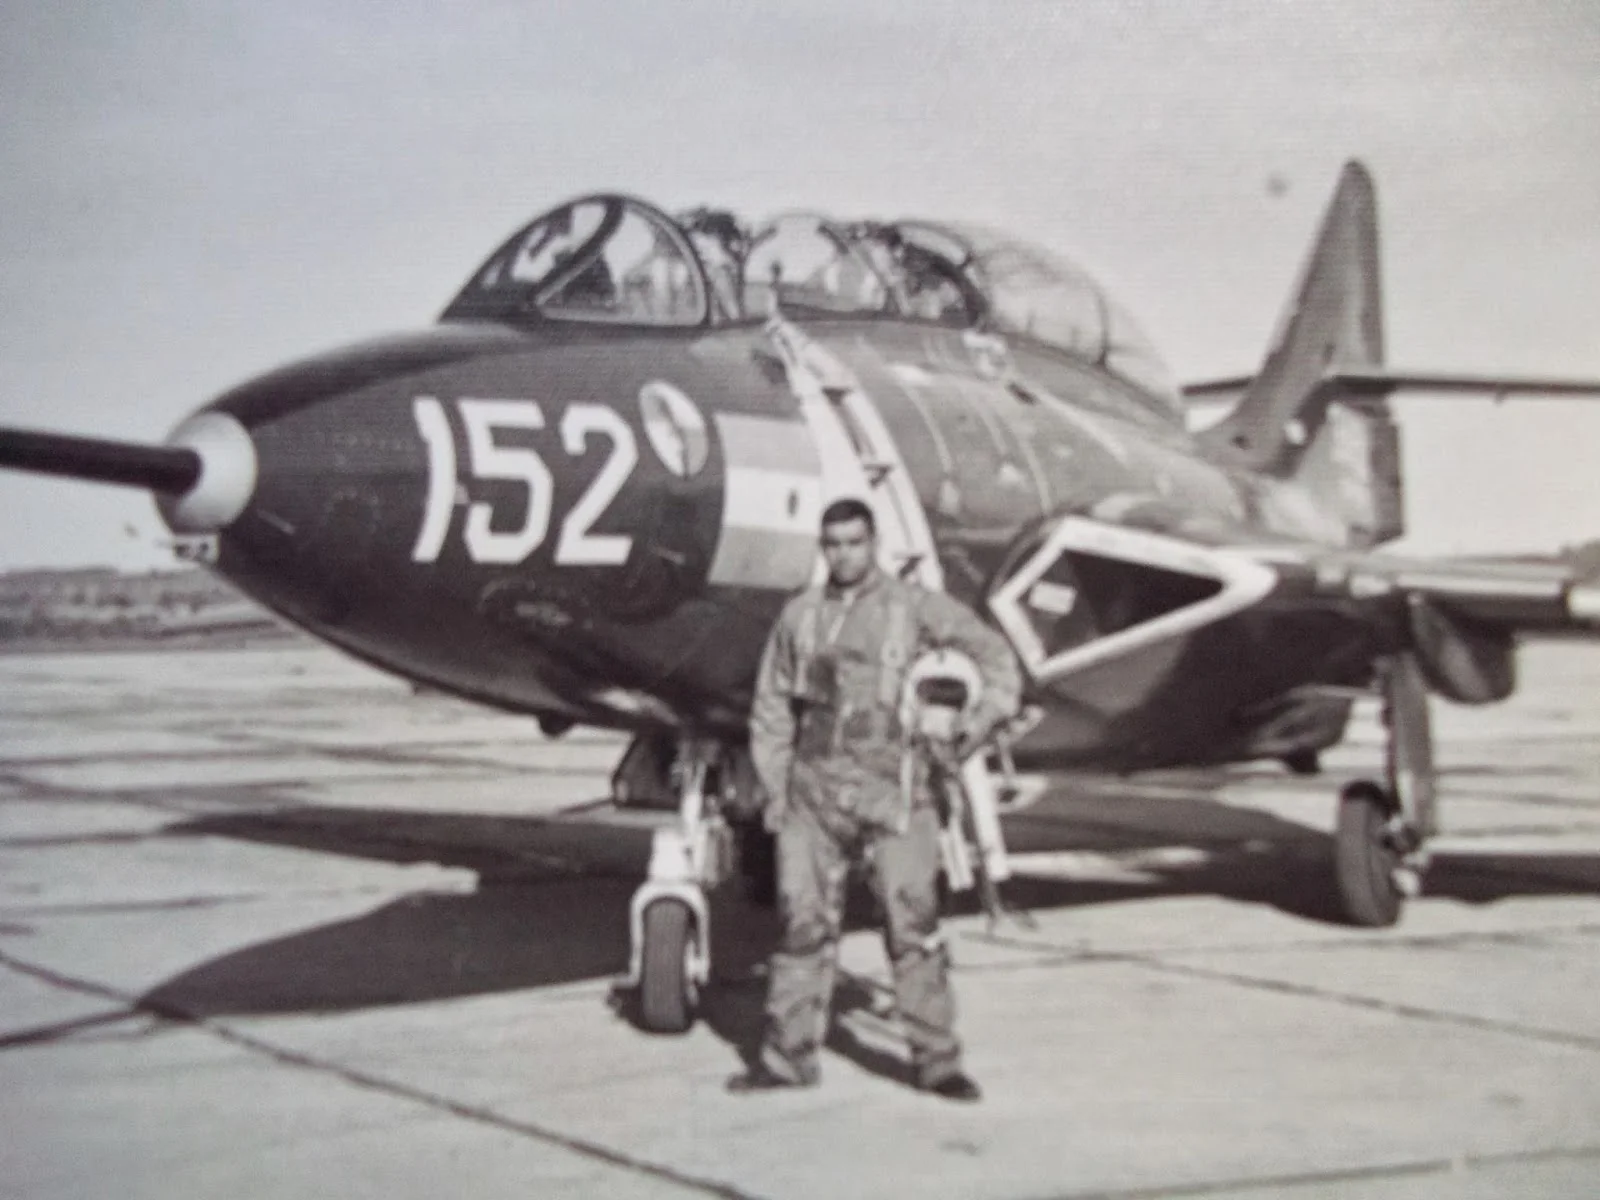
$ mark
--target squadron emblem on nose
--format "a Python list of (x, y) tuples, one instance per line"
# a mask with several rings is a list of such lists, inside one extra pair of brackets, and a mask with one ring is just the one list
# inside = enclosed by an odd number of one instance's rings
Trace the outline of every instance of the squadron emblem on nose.
[(688, 479), (702, 470), (708, 458), (709, 443), (705, 419), (696, 405), (679, 389), (666, 381), (654, 380), (643, 385), (638, 396), (643, 426), (649, 443), (659, 459), (676, 477)]

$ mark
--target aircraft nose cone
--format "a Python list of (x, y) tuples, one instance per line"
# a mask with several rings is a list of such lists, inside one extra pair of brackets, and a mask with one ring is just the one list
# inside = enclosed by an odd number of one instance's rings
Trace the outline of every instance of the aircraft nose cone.
[(156, 498), (162, 517), (172, 532), (186, 534), (215, 533), (228, 525), (244, 511), (256, 488), (258, 465), (256, 450), (250, 435), (239, 421), (225, 413), (209, 410), (196, 413), (182, 422), (167, 439), (168, 446), (192, 450), (200, 461), (200, 473), (193, 485), (180, 495), (163, 495)]

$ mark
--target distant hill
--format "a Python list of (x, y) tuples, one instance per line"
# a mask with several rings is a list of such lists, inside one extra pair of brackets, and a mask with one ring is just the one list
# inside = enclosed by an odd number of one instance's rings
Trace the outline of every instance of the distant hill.
[(211, 574), (194, 566), (141, 573), (124, 573), (108, 568), (0, 572), (0, 650), (117, 648), (150, 643), (212, 645), (286, 642), (303, 636)]

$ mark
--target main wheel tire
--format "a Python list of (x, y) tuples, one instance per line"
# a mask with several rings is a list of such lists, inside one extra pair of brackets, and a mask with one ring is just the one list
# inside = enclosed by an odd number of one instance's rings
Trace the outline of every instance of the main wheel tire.
[(682, 1033), (689, 1029), (694, 1017), (694, 990), (689, 971), (689, 958), (693, 945), (693, 917), (688, 906), (680, 900), (653, 901), (644, 911), (642, 965), (639, 993), (639, 1011), (641, 1026), (648, 1031), (658, 1033)]
[(1396, 807), (1386, 792), (1375, 784), (1363, 781), (1346, 786), (1340, 797), (1334, 847), (1337, 886), (1343, 914), (1355, 925), (1372, 928), (1392, 926), (1398, 919), (1405, 899), (1394, 877), (1401, 861), (1399, 852), (1386, 839), (1386, 827)]

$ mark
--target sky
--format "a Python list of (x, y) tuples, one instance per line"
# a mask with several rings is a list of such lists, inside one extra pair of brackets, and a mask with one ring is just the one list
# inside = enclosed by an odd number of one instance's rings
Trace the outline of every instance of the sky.
[[(1088, 267), (1144, 324), (1179, 379), (1198, 380), (1255, 368), (1345, 158), (1363, 158), (1379, 183), (1390, 362), (1402, 367), (1600, 377), (1600, 5), (1567, 2), (1336, 2), (831, 0), (783, 5), (704, 0), (532, 3), (140, 2), (0, 0), (0, 423), (151, 441), (226, 387), (294, 357), (370, 334), (426, 325), (491, 248), (525, 220), (573, 193), (629, 190), (671, 209), (712, 201), (752, 214), (793, 208), (982, 220), (1045, 242)], [(1416, 398), (1401, 403), (1412, 549), (1433, 552), (1541, 550), (1600, 535), (1600, 403)], [(105, 563), (131, 568), (170, 563), (152, 503), (141, 493), (14, 475), (0, 479), (0, 567)]]

